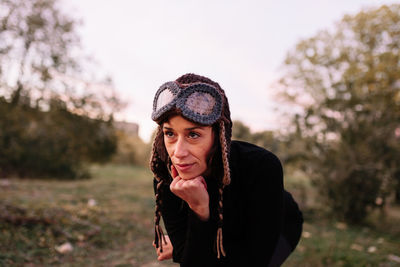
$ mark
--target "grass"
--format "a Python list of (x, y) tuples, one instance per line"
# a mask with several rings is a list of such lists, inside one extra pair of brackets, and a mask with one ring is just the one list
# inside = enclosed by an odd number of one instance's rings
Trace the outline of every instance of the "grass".
[[(153, 219), (154, 203), (151, 173), (146, 168), (111, 165), (91, 167), (93, 178), (89, 180), (76, 181), (26, 180), (18, 179), (0, 180), (0, 266), (136, 266), (154, 267), (159, 266), (178, 266), (169, 261), (157, 263), (154, 250), (151, 245), (153, 237)], [(372, 216), (368, 227), (356, 227), (325, 219), (317, 213), (306, 209), (303, 237), (294, 253), (290, 256), (285, 266), (400, 266), (395, 257), (400, 255), (400, 211), (392, 208), (386, 221), (378, 225), (377, 221), (382, 221), (378, 213)], [(300, 185), (290, 180), (286, 186), (293, 191), (301, 201), (309, 202), (304, 195), (304, 191), (310, 188), (302, 180)], [(60, 253), (60, 245), (70, 243), (74, 249), (68, 253)]]
[[(31, 180), (12, 179), (0, 186), (0, 202), (3, 220), (0, 220), (0, 266), (16, 265), (47, 266), (51, 265), (76, 266), (84, 265), (93, 266), (142, 266), (155, 260), (155, 252), (151, 244), (153, 236), (153, 210), (154, 210), (151, 174), (147, 169), (136, 167), (112, 166), (94, 166), (91, 170), (93, 178), (89, 180), (67, 182), (63, 181)], [(73, 245), (73, 252), (64, 254), (57, 252), (56, 247), (67, 242)], [(4, 220), (5, 214), (14, 219), (11, 223)]]
[(400, 262), (396, 262), (390, 259), (390, 255), (395, 255), (399, 256), (400, 246), (399, 237), (394, 237), (389, 234), (376, 231), (366, 227), (351, 227), (340, 222), (332, 223), (305, 223), (304, 228), (303, 236), (295, 252), (290, 257), (285, 266), (400, 266)]

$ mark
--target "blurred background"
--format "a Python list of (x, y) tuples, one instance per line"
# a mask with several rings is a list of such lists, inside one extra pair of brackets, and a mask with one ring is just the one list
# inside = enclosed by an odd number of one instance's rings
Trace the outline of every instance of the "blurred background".
[(0, 266), (178, 266), (170, 261), (158, 263), (152, 246), (154, 203), (151, 174), (148, 164), (155, 123), (150, 119), (153, 95), (161, 84), (190, 72), (206, 76), (218, 82), (229, 97), (233, 121), (233, 138), (254, 143), (275, 153), (283, 162), (286, 189), (294, 195), (304, 213), (305, 223), (301, 241), (284, 266), (400, 266), (400, 3), (396, 1), (273, 1), (132, 1), (0, 0)]

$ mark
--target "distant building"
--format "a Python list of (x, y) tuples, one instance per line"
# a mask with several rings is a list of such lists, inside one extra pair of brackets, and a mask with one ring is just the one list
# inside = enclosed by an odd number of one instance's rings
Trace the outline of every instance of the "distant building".
[(114, 127), (117, 129), (122, 131), (131, 136), (138, 136), (139, 129), (139, 125), (136, 123), (127, 122), (121, 121), (115, 121), (114, 123)]

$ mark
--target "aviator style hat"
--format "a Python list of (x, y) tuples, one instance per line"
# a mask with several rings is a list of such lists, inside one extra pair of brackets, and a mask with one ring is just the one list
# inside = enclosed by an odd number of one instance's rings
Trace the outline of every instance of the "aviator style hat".
[(159, 125), (153, 144), (150, 165), (152, 171), (157, 181), (156, 194), (155, 227), (155, 243), (157, 248), (160, 247), (162, 252), (162, 244), (165, 239), (162, 229), (159, 224), (161, 214), (160, 207), (163, 203), (160, 203), (161, 185), (164, 183), (169, 183), (171, 179), (169, 172), (170, 162), (163, 142), (162, 123), (168, 119), (168, 115), (172, 112), (176, 111), (185, 118), (196, 123), (203, 125), (215, 126), (219, 130), (220, 155), (222, 163), (221, 167), (223, 171), (221, 177), (217, 177), (219, 186), (218, 213), (218, 227), (216, 241), (216, 249), (218, 258), (226, 255), (223, 246), (222, 232), (223, 212), (223, 201), (222, 197), (224, 187), (230, 184), (229, 152), (230, 148), (232, 128), (229, 106), (225, 93), (219, 84), (205, 77), (194, 74), (186, 74), (174, 81), (164, 83), (158, 90), (155, 95), (153, 103), (152, 119), (158, 123)]

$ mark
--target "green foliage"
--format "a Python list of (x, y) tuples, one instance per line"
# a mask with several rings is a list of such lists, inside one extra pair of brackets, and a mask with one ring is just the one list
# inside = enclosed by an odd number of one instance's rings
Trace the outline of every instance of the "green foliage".
[(50, 177), (73, 178), (81, 178), (89, 176), (81, 165), (85, 162), (106, 162), (116, 150), (116, 137), (110, 123), (85, 117), (70, 113), (58, 102), (53, 103), (49, 111), (44, 112), (32, 107), (22, 105), (14, 106), (0, 98), (0, 144), (0, 168), (2, 176), (17, 175), (23, 177)]
[(354, 16), (347, 15), (338, 23), (333, 31), (322, 31), (313, 37), (299, 42), (294, 50), (289, 53), (285, 62), (286, 72), (280, 82), (282, 94), (290, 103), (299, 105), (302, 111), (294, 115), (293, 120), (292, 143), (296, 146), (290, 158), (296, 160), (313, 180), (336, 215), (349, 222), (360, 222), (365, 218), (369, 210), (380, 205), (385, 205), (387, 197), (394, 193), (395, 187), (400, 188), (399, 174), (400, 166), (400, 11), (400, 5), (392, 5), (363, 11)]
[(250, 128), (240, 121), (233, 121), (232, 132), (232, 138), (237, 140), (250, 141), (252, 138), (252, 134)]
[(123, 106), (114, 93), (110, 79), (97, 78), (90, 70), (89, 62), (80, 50), (79, 38), (76, 32), (77, 22), (60, 11), (58, 0), (5, 0), (0, 2), (0, 172), (2, 176), (14, 174), (21, 176), (71, 177), (75, 178), (88, 176), (82, 165), (86, 162), (106, 162), (116, 150), (116, 140), (112, 124), (113, 112)]
[(117, 151), (112, 160), (115, 163), (119, 164), (138, 165), (147, 167), (149, 165), (149, 161), (151, 148), (151, 144), (146, 143), (138, 136), (132, 136), (122, 131), (117, 131), (118, 146)]
[(240, 140), (252, 143), (259, 146), (263, 147), (277, 154), (280, 149), (279, 140), (274, 135), (272, 131), (251, 132), (250, 128), (240, 121), (234, 121), (232, 129), (232, 138), (236, 140)]

